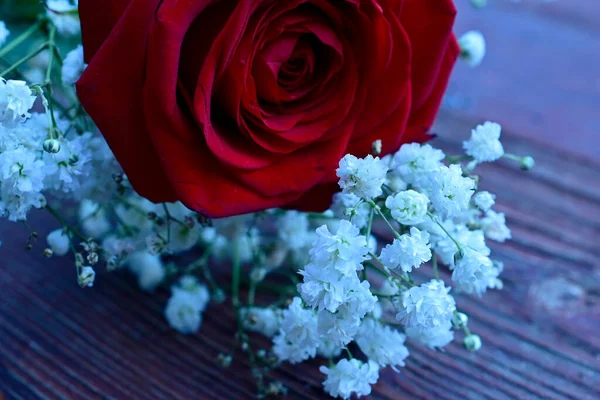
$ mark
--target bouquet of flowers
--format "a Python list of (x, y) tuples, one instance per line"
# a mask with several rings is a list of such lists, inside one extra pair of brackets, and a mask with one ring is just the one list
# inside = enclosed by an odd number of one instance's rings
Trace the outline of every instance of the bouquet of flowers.
[[(230, 302), (237, 319), (236, 343), (250, 362), (260, 396), (283, 394), (286, 388), (269, 378), (269, 371), (284, 362), (297, 363), (320, 356), (324, 391), (334, 397), (368, 396), (382, 368), (400, 369), (409, 355), (405, 340), (434, 349), (442, 349), (462, 330), (465, 349), (476, 351), (483, 343), (471, 330), (452, 293), (481, 296), (489, 289), (501, 289), (502, 264), (492, 258), (485, 240), (504, 241), (512, 237), (503, 214), (493, 210), (495, 195), (478, 189), (477, 165), (508, 157), (527, 171), (534, 159), (506, 153), (500, 141), (501, 125), (490, 121), (475, 127), (461, 155), (449, 155), (425, 143), (434, 137), (429, 132), (457, 57), (476, 67), (485, 55), (485, 41), (479, 32), (468, 32), (457, 41), (451, 31), (456, 11), (451, 1), (367, 0), (356, 1), (248, 0), (225, 1), (117, 0), (47, 0), (33, 22), (17, 34), (0, 21), (0, 216), (23, 224), (31, 233), (28, 250), (36, 246), (34, 208), (54, 215), (57, 228), (46, 237), (45, 257), (64, 257), (82, 288), (93, 286), (98, 268), (130, 270), (143, 290), (171, 289), (164, 315), (170, 327), (186, 335), (200, 331), (203, 311), (213, 303)], [(272, 347), (256, 348), (251, 331), (272, 338)], [(223, 368), (233, 363), (233, 353), (218, 357)], [(444, 282), (440, 269), (448, 268), (451, 277)], [(231, 278), (222, 279), (225, 268), (231, 269)]]

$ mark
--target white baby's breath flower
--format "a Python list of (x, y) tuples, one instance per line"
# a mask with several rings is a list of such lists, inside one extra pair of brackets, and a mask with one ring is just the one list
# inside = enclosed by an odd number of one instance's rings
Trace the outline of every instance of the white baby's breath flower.
[(404, 225), (414, 225), (423, 221), (426, 215), (429, 201), (427, 196), (413, 190), (407, 190), (387, 197), (385, 204), (390, 211), (393, 218), (400, 223)]
[(504, 150), (502, 144), (499, 139), (501, 134), (501, 126), (497, 123), (488, 121), (483, 124), (478, 126), (472, 130), (471, 138), (467, 141), (463, 142), (463, 147), (465, 150), (466, 154), (471, 156), (479, 163), (496, 161), (504, 155)]
[(429, 240), (430, 236), (428, 232), (412, 227), (410, 230), (410, 235), (406, 234), (402, 235), (398, 238), (394, 239), (393, 243), (388, 245), (382, 249), (380, 258), (385, 267), (392, 269), (400, 268), (405, 272), (410, 272), (413, 268), (419, 268), (421, 264), (431, 259), (431, 252), (429, 244)]
[(436, 170), (442, 165), (441, 161), (445, 158), (445, 154), (440, 149), (435, 149), (431, 146), (427, 144), (423, 145), (417, 143), (403, 144), (400, 149), (393, 157), (396, 172), (402, 180), (409, 184), (418, 184), (423, 177)]
[(404, 344), (405, 336), (401, 333), (370, 318), (366, 318), (363, 322), (355, 339), (362, 352), (371, 360), (376, 362), (380, 367), (391, 366), (396, 370), (397, 366), (405, 366), (404, 360), (409, 356), (409, 352)]
[(452, 324), (449, 320), (439, 325), (432, 327), (423, 327), (419, 326), (415, 327), (407, 327), (405, 330), (408, 339), (428, 348), (441, 348), (449, 344), (454, 338), (454, 332), (452, 328)]
[(432, 237), (433, 247), (443, 263), (447, 265), (453, 265), (454, 261), (454, 256), (459, 251), (455, 241), (459, 243), (462, 247), (468, 247), (475, 250), (484, 255), (489, 255), (491, 251), (486, 244), (484, 235), (482, 230), (471, 230), (464, 224), (454, 224), (451, 220), (447, 220), (443, 224), (447, 232), (438, 232)]
[(461, 166), (453, 164), (448, 167), (442, 166), (428, 176), (425, 189), (435, 209), (442, 218), (447, 218), (455, 216), (468, 209), (470, 200), (474, 191), (475, 184), (472, 178), (467, 177), (463, 177)]
[(375, 362), (371, 361), (364, 363), (356, 359), (341, 359), (332, 369), (321, 365), (320, 371), (327, 376), (323, 383), (324, 389), (330, 396), (345, 399), (349, 399), (354, 393), (357, 397), (368, 396), (371, 392), (371, 385), (376, 383), (379, 378), (379, 367)]
[(512, 237), (511, 231), (506, 224), (505, 214), (496, 212), (492, 210), (487, 210), (485, 217), (481, 221), (484, 233), (486, 237), (492, 240), (500, 242), (504, 242)]
[(419, 327), (428, 328), (438, 326), (450, 321), (456, 308), (454, 298), (449, 294), (450, 288), (445, 286), (443, 281), (434, 279), (419, 286), (415, 286), (403, 292), (401, 300), (398, 305), (399, 311), (396, 318), (407, 327)]
[(46, 240), (48, 245), (55, 255), (60, 256), (64, 256), (69, 252), (70, 248), (70, 242), (69, 237), (66, 233), (64, 229), (58, 229), (53, 231), (48, 235)]
[(350, 289), (358, 284), (358, 277), (354, 275), (345, 276), (340, 272), (335, 269), (313, 264), (311, 263), (298, 273), (304, 276), (303, 283), (298, 284), (298, 291), (305, 302), (307, 306), (321, 310), (326, 309), (331, 312), (335, 312), (341, 304), (345, 303), (347, 294)]
[(303, 308), (301, 298), (295, 297), (289, 307), (283, 311), (283, 318), (279, 332), (273, 340), (274, 344), (273, 351), (280, 361), (287, 361), (293, 364), (315, 357), (320, 341), (320, 336), (317, 331), (317, 320), (316, 315), (312, 310)]
[(357, 228), (361, 229), (367, 225), (370, 211), (370, 206), (364, 202), (361, 203), (359, 197), (351, 193), (347, 193), (339, 192), (334, 195), (331, 209), (337, 218), (350, 220)]
[(312, 236), (309, 232), (309, 223), (307, 214), (296, 211), (286, 211), (277, 221), (279, 239), (291, 250), (299, 250), (304, 248), (311, 243)]
[(488, 211), (495, 203), (495, 195), (487, 191), (482, 191), (477, 193), (473, 197), (473, 201), (476, 206), (482, 211)]
[(95, 272), (93, 268), (89, 266), (82, 266), (78, 276), (78, 282), (81, 288), (82, 287), (93, 287), (94, 282), (96, 273)]
[(106, 215), (106, 210), (101, 205), (89, 200), (84, 200), (80, 203), (79, 212), (79, 219), (82, 227), (85, 234), (93, 238), (98, 239), (100, 238), (110, 231), (111, 225)]
[(6, 41), (9, 35), (10, 35), (10, 31), (6, 28), (6, 23), (5, 25), (4, 21), (0, 21), (0, 47), (2, 47)]
[(480, 65), (484, 58), (486, 53), (486, 43), (483, 34), (479, 31), (472, 30), (465, 33), (459, 38), (459, 43), (461, 50), (461, 56), (467, 63), (470, 67), (476, 67)]
[(340, 159), (339, 167), (335, 172), (340, 179), (339, 184), (344, 193), (351, 193), (365, 200), (369, 200), (382, 194), (382, 186), (385, 181), (388, 168), (378, 157), (374, 158), (371, 154), (364, 158), (358, 158), (349, 154)]
[(260, 333), (270, 338), (274, 336), (280, 329), (283, 317), (281, 310), (268, 307), (269, 308), (257, 307), (241, 308), (241, 318), (246, 329)]
[(502, 284), (498, 278), (501, 271), (487, 256), (476, 251), (470, 248), (464, 248), (461, 255), (453, 268), (452, 280), (456, 283), (457, 289), (463, 292), (480, 296), (489, 288), (501, 288)]
[(368, 252), (367, 241), (365, 237), (359, 234), (359, 229), (346, 220), (341, 220), (336, 234), (331, 234), (325, 225), (317, 228), (316, 232), (318, 236), (310, 251), (311, 260), (317, 264), (325, 266), (330, 266), (345, 275), (351, 275), (357, 270), (362, 270), (363, 268), (361, 264), (366, 258)]
[(47, 10), (47, 15), (56, 27), (59, 33), (65, 36), (73, 36), (79, 34), (81, 29), (78, 11), (78, 0), (75, 0), (73, 4), (66, 0), (49, 0), (46, 2)]
[(0, 124), (11, 127), (17, 122), (29, 117), (29, 110), (33, 107), (36, 97), (31, 90), (25, 81), (13, 80), (5, 80), (0, 77)]
[(64, 60), (61, 71), (62, 77), (62, 81), (63, 85), (67, 86), (74, 85), (79, 79), (83, 73), (87, 66), (84, 61), (83, 46), (80, 45), (68, 53)]
[(174, 329), (183, 334), (191, 334), (195, 333), (199, 330), (202, 320), (202, 314), (196, 296), (189, 292), (184, 290), (173, 290), (172, 294), (167, 303), (165, 310), (165, 317), (170, 326)]
[(159, 256), (153, 255), (145, 251), (142, 251), (131, 254), (128, 258), (128, 264), (129, 268), (137, 277), (140, 288), (146, 291), (154, 291), (162, 282), (166, 276), (166, 272), (162, 262)]
[(196, 305), (200, 311), (204, 311), (206, 308), (210, 299), (210, 293), (207, 287), (198, 280), (195, 276), (189, 275), (183, 275), (179, 280), (176, 285), (172, 286), (172, 292), (179, 291), (183, 291), (191, 295), (194, 299)]
[(326, 337), (321, 338), (321, 342), (318, 347), (317, 352), (318, 356), (329, 359), (330, 358), (336, 358), (340, 355), (344, 348), (337, 343), (329, 341)]

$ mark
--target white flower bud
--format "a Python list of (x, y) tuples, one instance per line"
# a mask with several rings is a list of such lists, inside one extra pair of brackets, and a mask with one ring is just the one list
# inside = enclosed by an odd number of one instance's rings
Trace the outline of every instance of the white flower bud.
[(85, 266), (83, 267), (82, 267), (78, 277), (78, 282), (79, 284), (82, 288), (87, 287), (93, 287), (94, 282), (95, 278), (95, 272), (93, 268), (89, 266)]
[(485, 39), (481, 32), (477, 31), (468, 31), (459, 38), (459, 42), (461, 50), (461, 56), (467, 63), (470, 67), (476, 67), (480, 65), (486, 53), (486, 44)]
[(468, 335), (464, 338), (463, 343), (466, 349), (470, 351), (475, 351), (479, 350), (482, 346), (482, 342), (480, 336), (473, 334), (469, 334), (471, 335)]
[(520, 168), (524, 170), (529, 170), (533, 168), (535, 164), (535, 162), (534, 158), (530, 156), (527, 156), (522, 159), (520, 164)]
[(55, 139), (48, 139), (43, 142), (43, 148), (46, 152), (51, 154), (55, 154), (59, 153), (61, 149), (61, 145), (59, 141)]

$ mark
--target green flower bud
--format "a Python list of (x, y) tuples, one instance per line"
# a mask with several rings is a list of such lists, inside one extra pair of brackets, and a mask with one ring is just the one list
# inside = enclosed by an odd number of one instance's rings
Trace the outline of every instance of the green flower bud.
[(482, 345), (482, 342), (480, 336), (474, 334), (470, 334), (464, 338), (463, 343), (466, 349), (470, 351), (476, 351), (480, 349)]
[(534, 167), (535, 163), (535, 162), (534, 158), (530, 156), (525, 156), (521, 161), (520, 168), (524, 170), (529, 170)]

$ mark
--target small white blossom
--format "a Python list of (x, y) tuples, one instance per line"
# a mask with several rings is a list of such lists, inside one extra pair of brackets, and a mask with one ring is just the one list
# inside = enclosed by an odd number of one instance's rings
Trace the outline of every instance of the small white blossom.
[(502, 284), (498, 279), (501, 269), (497, 268), (492, 261), (487, 256), (476, 251), (470, 248), (464, 248), (461, 256), (453, 268), (452, 280), (456, 283), (457, 289), (463, 292), (480, 296), (489, 288), (500, 288)]
[(441, 161), (445, 158), (445, 154), (440, 149), (435, 149), (431, 146), (427, 144), (423, 145), (417, 143), (403, 144), (399, 151), (393, 156), (395, 167), (395, 171), (403, 181), (409, 184), (418, 184), (422, 178), (442, 166)]
[(197, 300), (196, 296), (189, 292), (184, 290), (173, 290), (172, 294), (167, 303), (165, 310), (165, 317), (170, 326), (174, 329), (183, 334), (191, 334), (195, 333), (199, 330), (202, 320), (202, 313)]
[(0, 77), (0, 123), (10, 127), (14, 125), (16, 122), (21, 121), (30, 116), (29, 111), (32, 108), (36, 98), (31, 90), (25, 81), (11, 80), (5, 80)]
[(462, 170), (459, 165), (453, 164), (448, 167), (443, 166), (428, 176), (427, 181), (426, 191), (434, 207), (442, 218), (453, 217), (468, 209), (470, 200), (474, 191), (475, 184), (472, 178), (462, 176)]
[(405, 336), (401, 333), (370, 318), (364, 320), (355, 339), (362, 352), (371, 360), (376, 362), (381, 367), (392, 366), (395, 370), (397, 366), (405, 366), (404, 360), (409, 356), (409, 352), (404, 344)]
[(379, 367), (375, 362), (371, 361), (364, 363), (356, 359), (341, 359), (332, 369), (321, 365), (320, 371), (327, 376), (323, 383), (324, 389), (330, 396), (345, 399), (349, 399), (354, 393), (357, 397), (368, 396), (371, 392), (371, 385), (376, 383), (379, 378)]
[(433, 247), (443, 263), (447, 265), (453, 265), (454, 261), (454, 255), (458, 252), (458, 248), (455, 242), (456, 241), (463, 247), (468, 247), (473, 249), (484, 255), (489, 255), (491, 251), (486, 244), (484, 234), (482, 230), (470, 230), (465, 224), (454, 224), (451, 220), (447, 220), (443, 224), (447, 232), (439, 231), (433, 237)]
[(344, 348), (344, 347), (339, 345), (339, 343), (329, 341), (326, 337), (323, 337), (319, 346), (317, 350), (317, 354), (321, 357), (329, 359), (330, 358), (336, 358), (340, 355)]
[(322, 337), (326, 338), (333, 347), (341, 347), (345, 346), (352, 341), (360, 328), (361, 318), (355, 314), (346, 306), (341, 306), (335, 314), (328, 311), (323, 311), (318, 313), (318, 332)]
[(310, 251), (311, 260), (316, 264), (326, 266), (330, 266), (344, 275), (351, 275), (357, 270), (363, 270), (362, 262), (367, 258), (368, 249), (366, 238), (359, 233), (359, 229), (346, 220), (342, 220), (335, 235), (329, 232), (328, 227), (324, 225), (315, 230), (318, 236)]
[(456, 308), (454, 298), (448, 294), (451, 288), (445, 286), (443, 281), (434, 279), (419, 286), (415, 286), (402, 293), (402, 297), (398, 305), (399, 311), (396, 318), (407, 327), (419, 327), (428, 328), (438, 326), (450, 321)]
[(87, 66), (84, 62), (83, 46), (79, 45), (77, 47), (68, 53), (64, 60), (61, 71), (62, 75), (62, 81), (63, 85), (67, 86), (74, 85), (79, 79), (83, 73)]
[(260, 333), (265, 336), (270, 338), (274, 336), (280, 329), (283, 317), (281, 310), (278, 309), (258, 307), (241, 308), (241, 318), (246, 329)]
[(354, 275), (345, 276), (340, 272), (334, 269), (313, 264), (309, 264), (298, 273), (304, 276), (303, 283), (298, 284), (298, 291), (305, 302), (307, 306), (321, 310), (326, 309), (331, 312), (335, 312), (341, 304), (346, 301), (348, 291), (359, 284), (358, 277)]
[(404, 330), (409, 339), (429, 348), (441, 348), (449, 344), (454, 338), (454, 332), (450, 321), (446, 321), (440, 325), (432, 327), (408, 327)]
[(48, 245), (55, 255), (60, 256), (64, 256), (69, 252), (70, 248), (70, 242), (69, 237), (63, 229), (58, 229), (53, 231), (48, 235), (46, 240)]
[(96, 239), (100, 238), (110, 231), (111, 225), (106, 215), (106, 211), (101, 205), (89, 200), (84, 200), (80, 203), (79, 212), (79, 217), (81, 225), (85, 234)]
[(485, 39), (481, 32), (473, 30), (465, 33), (459, 38), (459, 43), (461, 50), (461, 56), (467, 63), (470, 67), (476, 67), (480, 65), (484, 58), (486, 53), (486, 44)]
[(0, 21), (0, 47), (2, 47), (6, 41), (9, 35), (10, 35), (10, 31), (7, 29), (5, 24), (4, 21)]
[(358, 158), (349, 154), (340, 159), (339, 167), (335, 172), (340, 179), (338, 184), (344, 193), (351, 193), (363, 199), (368, 200), (382, 195), (382, 186), (385, 181), (387, 170), (387, 166), (377, 157), (370, 155), (364, 158)]
[(46, 4), (47, 8), (47, 15), (56, 27), (58, 32), (65, 36), (73, 36), (80, 33), (80, 22), (78, 12), (78, 0), (76, 0), (73, 5), (67, 0), (48, 0)]
[(473, 197), (474, 204), (482, 211), (488, 211), (495, 203), (495, 195), (487, 191), (483, 191), (476, 193)]
[(410, 235), (405, 234), (394, 240), (392, 244), (388, 244), (381, 252), (381, 259), (385, 267), (392, 269), (400, 268), (405, 272), (410, 272), (413, 268), (419, 268), (421, 264), (431, 259), (431, 252), (429, 242), (430, 234), (413, 227), (410, 230)]
[(96, 273), (95, 272), (93, 268), (89, 266), (83, 266), (80, 271), (79, 275), (78, 276), (78, 282), (81, 287), (93, 287), (94, 282)]
[(504, 150), (502, 144), (499, 139), (501, 134), (501, 126), (497, 123), (488, 121), (472, 130), (472, 134), (470, 140), (463, 142), (463, 147), (465, 150), (466, 154), (472, 156), (477, 163), (496, 161), (504, 155)]
[(159, 256), (153, 255), (145, 251), (142, 251), (131, 254), (128, 258), (128, 264), (129, 268), (137, 277), (138, 283), (141, 288), (146, 291), (154, 291), (163, 281), (167, 273)]
[(309, 231), (309, 223), (307, 214), (296, 211), (287, 211), (277, 220), (278, 234), (279, 238), (290, 250), (294, 251), (302, 249), (309, 245), (312, 239), (312, 236)]
[[(370, 212), (370, 207), (366, 202), (361, 202), (359, 197), (351, 193), (338, 192), (334, 195), (331, 209), (337, 218), (350, 220), (357, 228), (361, 229), (367, 226)], [(359, 207), (356, 207), (357, 203)]]
[(195, 276), (189, 275), (183, 275), (179, 280), (176, 285), (171, 288), (173, 292), (179, 291), (183, 291), (191, 295), (194, 299), (195, 304), (200, 311), (204, 311), (210, 299), (210, 294), (208, 288), (198, 280)]
[(505, 214), (496, 212), (492, 210), (488, 210), (485, 216), (481, 221), (484, 233), (486, 237), (492, 240), (500, 242), (504, 242), (508, 239), (511, 239), (512, 235), (510, 229), (507, 227), (506, 222)]
[(317, 319), (315, 314), (312, 310), (303, 308), (301, 298), (295, 297), (289, 307), (283, 311), (283, 320), (279, 332), (273, 340), (274, 344), (273, 351), (280, 361), (288, 361), (293, 364), (315, 357), (320, 341), (320, 336), (317, 331)]
[(407, 190), (387, 197), (385, 204), (386, 206), (391, 212), (392, 217), (401, 224), (406, 225), (414, 225), (423, 221), (426, 215), (429, 201), (427, 196), (413, 190)]

